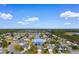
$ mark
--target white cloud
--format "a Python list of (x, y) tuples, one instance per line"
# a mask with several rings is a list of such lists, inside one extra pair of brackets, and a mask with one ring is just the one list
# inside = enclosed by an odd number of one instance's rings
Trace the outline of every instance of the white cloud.
[(70, 25), (72, 23), (67, 22), (63, 24), (67, 25)]
[(36, 17), (31, 17), (25, 20), (27, 22), (31, 22), (36, 21), (40, 18)]
[(28, 24), (39, 20), (39, 18), (37, 17), (27, 17), (29, 18), (22, 20), (24, 21), (18, 21), (18, 23), (22, 24), (25, 25), (23, 24)]
[(74, 12), (70, 11), (66, 11), (62, 13), (61, 12), (60, 17), (67, 19), (72, 18), (79, 18), (79, 12)]
[(22, 24), (26, 24), (24, 22), (20, 21), (18, 21), (18, 23)]
[(9, 20), (13, 18), (13, 16), (9, 13), (1, 13), (0, 11), (0, 18), (5, 20)]

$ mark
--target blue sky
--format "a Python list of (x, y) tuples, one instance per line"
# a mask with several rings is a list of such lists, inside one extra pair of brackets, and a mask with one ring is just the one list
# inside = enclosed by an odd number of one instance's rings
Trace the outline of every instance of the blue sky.
[(69, 28), (79, 28), (79, 5), (75, 4), (71, 5), (73, 4), (1, 4), (0, 7), (0, 28), (66, 28), (64, 29)]

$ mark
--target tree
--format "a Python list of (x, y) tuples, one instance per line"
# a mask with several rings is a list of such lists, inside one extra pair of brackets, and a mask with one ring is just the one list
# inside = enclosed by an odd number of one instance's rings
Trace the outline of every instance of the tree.
[(21, 45), (17, 44), (15, 44), (14, 47), (16, 51), (22, 51), (23, 49)]
[(2, 40), (2, 46), (3, 48), (7, 48), (8, 46), (8, 44), (6, 40)]

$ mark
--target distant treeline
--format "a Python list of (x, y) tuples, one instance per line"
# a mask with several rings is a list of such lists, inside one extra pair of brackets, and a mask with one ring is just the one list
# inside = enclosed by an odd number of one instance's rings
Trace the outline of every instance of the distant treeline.
[(12, 32), (16, 32), (20, 30), (18, 29), (0, 29), (0, 33)]
[(50, 31), (53, 35), (54, 34), (58, 36), (64, 37), (65, 36), (64, 33), (67, 32), (78, 32), (79, 34), (79, 29), (54, 29)]
[(15, 32), (22, 31), (35, 32), (44, 32), (48, 31), (53, 33), (54, 32), (79, 32), (79, 29), (0, 29), (0, 33), (11, 32)]
[(55, 32), (79, 32), (79, 29), (53, 29), (50, 31)]

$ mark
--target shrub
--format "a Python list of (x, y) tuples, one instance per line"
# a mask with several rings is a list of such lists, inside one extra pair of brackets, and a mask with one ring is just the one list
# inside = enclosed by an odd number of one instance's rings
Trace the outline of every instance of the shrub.
[(33, 44), (31, 47), (26, 53), (30, 54), (37, 53), (37, 50), (35, 46)]
[(79, 49), (77, 46), (72, 46), (72, 49), (76, 50), (74, 49)]
[(16, 51), (22, 51), (23, 49), (21, 45), (17, 44), (15, 44), (14, 47)]
[(8, 44), (6, 40), (2, 40), (2, 46), (3, 48), (7, 48), (8, 46)]

